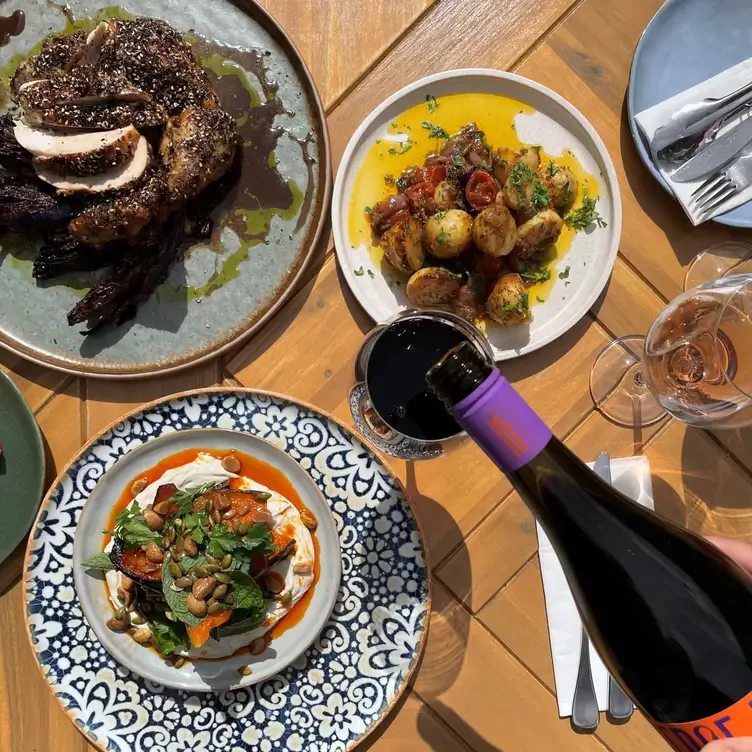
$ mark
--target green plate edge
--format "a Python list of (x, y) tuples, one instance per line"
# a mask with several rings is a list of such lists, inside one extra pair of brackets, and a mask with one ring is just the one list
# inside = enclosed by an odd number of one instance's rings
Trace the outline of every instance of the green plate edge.
[(31, 529), (43, 496), (46, 466), (43, 438), (33, 412), (16, 385), (4, 372), (0, 370), (0, 442), (4, 449), (0, 461), (0, 507), (3, 523), (0, 527), (0, 566)]

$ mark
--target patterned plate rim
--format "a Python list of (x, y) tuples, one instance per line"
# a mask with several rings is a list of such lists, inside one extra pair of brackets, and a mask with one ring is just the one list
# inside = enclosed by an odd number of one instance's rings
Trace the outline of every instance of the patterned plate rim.
[(311, 71), (297, 46), (280, 22), (256, 0), (233, 0), (234, 4), (271, 34), (278, 36), (283, 47), (288, 47), (282, 52), (293, 64), (306, 88), (321, 146), (323, 171), (319, 178), (323, 185), (317, 208), (318, 217), (309, 229), (306, 246), (302, 249), (296, 262), (298, 267), (289, 278), (287, 285), (261, 316), (251, 322), (244, 328), (217, 346), (209, 346), (194, 356), (186, 356), (176, 363), (155, 367), (148, 366), (139, 370), (97, 369), (69, 363), (54, 356), (47, 356), (34, 348), (9, 337), (0, 330), (0, 346), (23, 359), (59, 372), (105, 380), (120, 379), (134, 380), (177, 373), (206, 362), (244, 343), (274, 317), (284, 303), (290, 299), (312, 264), (329, 219), (333, 186), (333, 176), (331, 156), (331, 145), (328, 128), (326, 109)]
[(376, 448), (356, 429), (347, 425), (329, 412), (304, 401), (279, 392), (239, 386), (228, 386), (187, 390), (153, 400), (121, 415), (102, 429), (79, 449), (57, 476), (42, 500), (30, 531), (23, 562), (23, 584), (20, 595), (23, 609), (25, 632), (29, 647), (34, 657), (34, 663), (63, 711), (84, 738), (102, 752), (110, 752), (99, 740), (88, 735), (75, 720), (72, 713), (64, 705), (60, 696), (54, 692), (49, 680), (42, 667), (33, 643), (26, 595), (29, 584), (29, 566), (35, 531), (46, 505), (71, 468), (91, 446), (122, 422), (138, 414), (178, 399), (205, 394), (210, 395), (233, 394), (258, 395), (287, 401), (318, 414), (335, 424), (347, 434), (355, 437), (370, 451), (374, 454), (400, 490), (414, 517), (425, 557), (427, 589), (424, 627), (415, 658), (394, 698), (382, 712), (377, 721), (357, 740), (348, 744), (348, 750), (354, 750), (376, 731), (399, 703), (410, 684), (423, 655), (429, 630), (432, 611), (432, 595), (433, 585), (429, 551), (425, 544), (426, 538), (424, 528), (406, 488), (381, 451)]

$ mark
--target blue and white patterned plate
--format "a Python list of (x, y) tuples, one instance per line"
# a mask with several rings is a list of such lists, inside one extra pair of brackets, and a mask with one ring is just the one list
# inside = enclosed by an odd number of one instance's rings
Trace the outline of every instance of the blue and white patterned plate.
[[(186, 393), (151, 404), (125, 417), (87, 445), (63, 472), (43, 502), (27, 551), (25, 574), (28, 631), (37, 660), (55, 695), (71, 718), (99, 749), (121, 752), (270, 752), (274, 750), (340, 752), (352, 749), (384, 718), (406, 687), (424, 644), (430, 610), (429, 575), (421, 531), (400, 483), (370, 448), (329, 416), (282, 396), (242, 389), (215, 389)], [(290, 454), (310, 475), (329, 503), (339, 532), (342, 557), (342, 581), (332, 617), (310, 648), (283, 672), (248, 688), (218, 693), (192, 693), (149, 682), (118, 664), (96, 639), (79, 606), (73, 581), (72, 554), (75, 527), (83, 505), (99, 479), (122, 455), (149, 440), (177, 429), (217, 427), (247, 432), (265, 438)]]

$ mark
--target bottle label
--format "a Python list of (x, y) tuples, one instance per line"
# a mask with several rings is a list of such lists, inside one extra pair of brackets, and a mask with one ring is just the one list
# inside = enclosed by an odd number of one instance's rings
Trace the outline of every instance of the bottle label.
[(458, 422), (504, 472), (511, 472), (530, 462), (546, 446), (552, 435), (550, 430), (511, 385), (498, 371), (494, 370), (490, 376), (468, 396), (453, 408), (452, 413)]
[(722, 712), (695, 722), (672, 724), (652, 723), (655, 727), (671, 746), (675, 750), (679, 752), (696, 752), (714, 740), (729, 738), (752, 737), (752, 692), (741, 700), (726, 710)]

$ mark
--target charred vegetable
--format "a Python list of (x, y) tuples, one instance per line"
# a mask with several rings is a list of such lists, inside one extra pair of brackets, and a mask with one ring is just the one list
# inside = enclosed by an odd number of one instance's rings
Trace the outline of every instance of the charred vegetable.
[(0, 175), (0, 225), (13, 229), (19, 229), (36, 227), (42, 224), (56, 223), (67, 218), (70, 214), (70, 208), (65, 204), (61, 203), (35, 180), (29, 180), (9, 175)]

